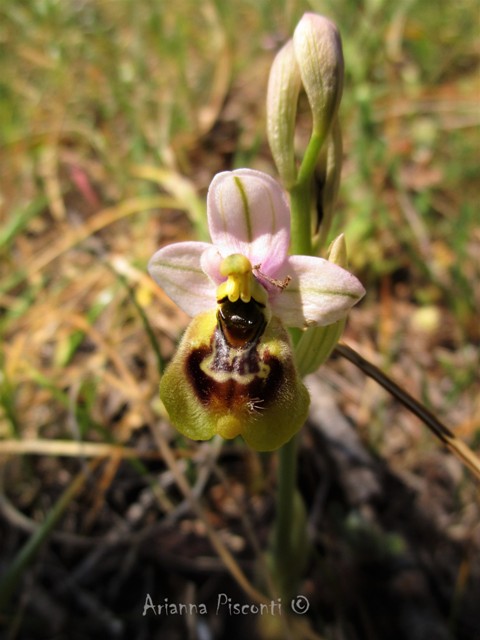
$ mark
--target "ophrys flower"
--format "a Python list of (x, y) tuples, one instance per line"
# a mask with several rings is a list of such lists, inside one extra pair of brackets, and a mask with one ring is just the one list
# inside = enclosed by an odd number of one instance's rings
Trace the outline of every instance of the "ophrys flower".
[(194, 318), (183, 337), (176, 354), (162, 378), (160, 392), (172, 422), (180, 432), (194, 439), (205, 440), (217, 433), (229, 439), (241, 434), (249, 445), (259, 450), (272, 450), (284, 444), (302, 425), (308, 413), (309, 396), (297, 373), (289, 337), (285, 327), (306, 327), (330, 324), (344, 317), (348, 311), (364, 294), (363, 286), (351, 273), (317, 256), (288, 256), (290, 212), (284, 192), (274, 179), (259, 171), (241, 169), (216, 175), (210, 186), (207, 198), (208, 223), (212, 244), (201, 242), (181, 242), (164, 247), (153, 256), (149, 265), (151, 275), (177, 304)]

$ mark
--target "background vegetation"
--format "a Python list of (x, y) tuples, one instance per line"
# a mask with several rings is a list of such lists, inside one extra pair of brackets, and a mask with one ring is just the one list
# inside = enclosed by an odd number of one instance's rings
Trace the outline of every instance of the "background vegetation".
[[(477, 0), (436, 3), (427, 0), (223, 1), (217, 0), (3, 0), (0, 9), (0, 594), (6, 638), (109, 637), (113, 638), (246, 637), (239, 620), (142, 618), (145, 593), (155, 594), (154, 601), (206, 601), (223, 589), (241, 596), (242, 575), (254, 582), (252, 564), (265, 544), (272, 519), (275, 458), (246, 451), (241, 443), (196, 445), (171, 431), (157, 395), (159, 375), (188, 320), (146, 276), (147, 260), (160, 245), (203, 233), (204, 195), (212, 176), (220, 170), (249, 165), (275, 175), (265, 135), (265, 94), (270, 61), (306, 9), (329, 15), (341, 28), (346, 64), (346, 85), (341, 110), (345, 158), (337, 225), (346, 233), (352, 268), (369, 293), (351, 315), (344, 340), (395, 377), (473, 448), (480, 446), (478, 282), (480, 245), (478, 217), (480, 88)], [(474, 481), (413, 417), (345, 361), (333, 360), (314, 381), (330, 398), (329, 409), (314, 413), (305, 431), (301, 483), (319, 556), (303, 585), (313, 605), (307, 623), (324, 638), (476, 638), (480, 625), (472, 594), (480, 588), (478, 503)], [(345, 428), (347, 457), (339, 459), (326, 424)], [(359, 465), (372, 475), (362, 495), (351, 493)], [(249, 619), (251, 637), (268, 637)], [(298, 127), (309, 128), (305, 110)]]

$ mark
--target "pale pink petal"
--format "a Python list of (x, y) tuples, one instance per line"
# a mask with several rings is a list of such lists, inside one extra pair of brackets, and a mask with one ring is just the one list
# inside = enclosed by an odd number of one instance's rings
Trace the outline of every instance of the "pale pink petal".
[(284, 264), (288, 252), (290, 213), (285, 194), (279, 184), (268, 175), (258, 171), (247, 169), (241, 169), (231, 172), (223, 172), (215, 176), (208, 191), (207, 202), (209, 229), (213, 244), (217, 246), (220, 254), (224, 257), (234, 253), (239, 253), (249, 258), (253, 266), (260, 264), (262, 271), (273, 277)]
[(203, 271), (200, 264), (201, 255), (212, 245), (202, 242), (181, 242), (166, 246), (155, 253), (150, 260), (148, 267), (149, 273), (175, 303), (191, 316), (216, 307), (216, 286)]
[(345, 317), (351, 307), (359, 301), (366, 292), (357, 278), (344, 269), (321, 258), (308, 256), (290, 256), (281, 274), (281, 279), (289, 275), (292, 279), (286, 288), (271, 301), (272, 312), (280, 318), (286, 326), (303, 327), (330, 324)]
[(225, 276), (222, 276), (220, 270), (220, 264), (223, 260), (223, 256), (219, 252), (217, 247), (213, 245), (208, 245), (208, 248), (203, 253), (201, 257), (200, 264), (203, 270), (216, 285), (218, 285), (225, 281)]

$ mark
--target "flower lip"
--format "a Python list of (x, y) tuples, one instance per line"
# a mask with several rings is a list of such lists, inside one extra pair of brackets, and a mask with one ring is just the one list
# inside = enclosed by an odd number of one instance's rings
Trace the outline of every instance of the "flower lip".
[(261, 172), (248, 169), (240, 169), (232, 172), (223, 172), (215, 176), (208, 191), (207, 204), (209, 228), (213, 244), (201, 242), (181, 242), (163, 247), (152, 258), (149, 264), (150, 274), (166, 292), (183, 310), (192, 315), (214, 308), (219, 300), (227, 297), (232, 303), (239, 299), (247, 303), (251, 298), (264, 305), (269, 304), (272, 313), (289, 326), (302, 327), (329, 324), (345, 317), (351, 307), (362, 298), (365, 292), (360, 282), (345, 269), (322, 258), (310, 256), (288, 256), (290, 213), (283, 190), (273, 178)]

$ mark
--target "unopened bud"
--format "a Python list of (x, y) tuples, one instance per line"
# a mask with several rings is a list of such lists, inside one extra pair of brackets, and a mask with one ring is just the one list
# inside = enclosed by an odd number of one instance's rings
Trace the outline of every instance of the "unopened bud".
[(278, 172), (286, 188), (291, 186), (296, 182), (297, 173), (294, 150), (294, 137), (298, 98), (301, 85), (301, 78), (299, 69), (295, 59), (293, 41), (289, 40), (276, 55), (270, 71), (267, 95), (267, 135), (273, 158), (276, 164)]
[(328, 250), (327, 259), (331, 262), (343, 268), (348, 268), (348, 260), (346, 243), (345, 238), (343, 233), (336, 238), (332, 242)]
[(342, 95), (344, 66), (341, 39), (337, 28), (334, 23), (322, 16), (312, 13), (305, 13), (295, 29), (293, 40), (296, 60), (299, 67), (302, 80), (312, 111), (314, 133), (322, 138), (326, 136), (335, 118)]
[(328, 359), (339, 340), (343, 332), (346, 320), (342, 319), (330, 325), (312, 328), (305, 331), (295, 348), (295, 355), (298, 371), (301, 377), (305, 376), (316, 371)]

